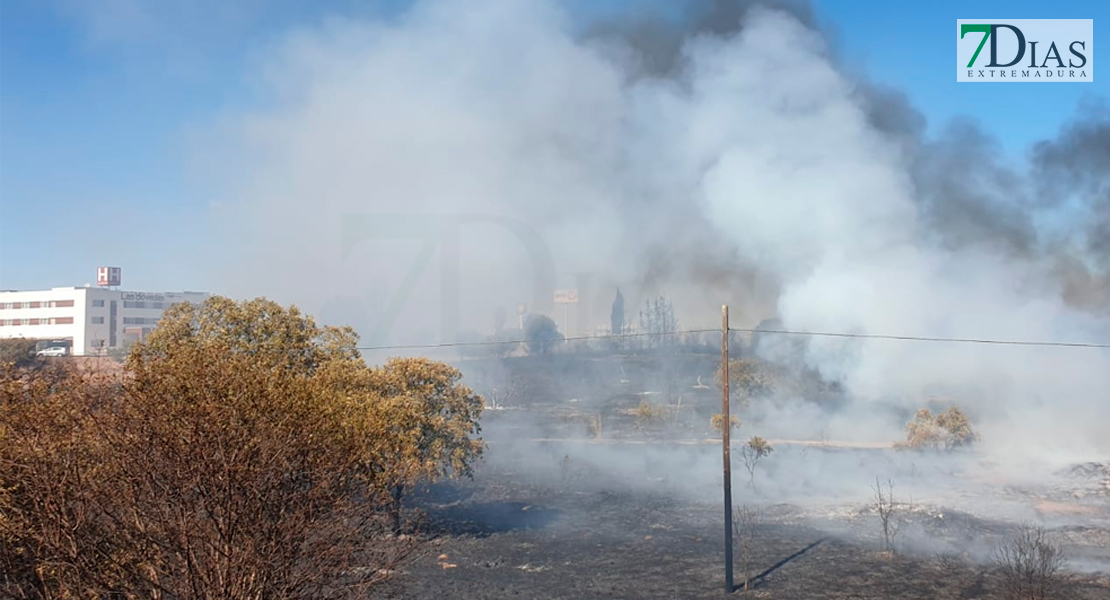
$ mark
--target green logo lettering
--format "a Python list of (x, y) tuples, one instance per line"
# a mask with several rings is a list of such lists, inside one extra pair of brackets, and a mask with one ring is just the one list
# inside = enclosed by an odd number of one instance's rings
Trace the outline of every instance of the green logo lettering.
[(969, 69), (973, 65), (975, 61), (990, 35), (991, 31), (991, 25), (987, 24), (961, 24), (960, 38), (962, 39), (968, 32), (978, 32), (985, 33), (967, 66)]

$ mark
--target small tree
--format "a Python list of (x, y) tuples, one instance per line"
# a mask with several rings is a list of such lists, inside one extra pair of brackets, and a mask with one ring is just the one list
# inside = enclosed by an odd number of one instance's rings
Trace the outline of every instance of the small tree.
[(759, 460), (768, 455), (773, 451), (772, 447), (764, 438), (757, 436), (752, 436), (741, 448), (741, 454), (746, 468), (749, 473), (749, 485), (754, 488), (754, 473)]
[[(780, 374), (767, 362), (755, 358), (729, 359), (729, 386), (730, 396), (738, 399), (743, 406), (749, 405), (753, 399), (765, 397), (774, 394), (781, 379)], [(719, 385), (722, 381), (722, 372), (719, 366), (714, 375)]]
[(752, 568), (757, 530), (761, 516), (758, 508), (747, 505), (743, 505), (733, 510), (733, 535), (737, 544), (739, 561), (743, 578), (742, 586), (745, 591), (749, 591), (752, 581)]
[(561, 341), (564, 337), (558, 330), (556, 323), (549, 317), (539, 314), (530, 314), (525, 324), (525, 338), (530, 354), (548, 354), (557, 342)]
[(481, 432), (478, 422), (484, 403), (483, 398), (459, 383), (463, 374), (450, 365), (423, 358), (393, 358), (384, 366), (371, 372), (368, 389), (382, 395), (366, 407), (384, 429), (376, 432), (376, 437), (392, 442), (378, 458), (391, 457), (381, 470), (392, 495), (391, 513), (394, 531), (399, 533), (401, 529), (400, 508), (404, 491), (418, 481), (433, 481), (445, 477), (470, 477), (474, 463), (483, 452), (484, 442), (470, 437)]
[(876, 482), (872, 489), (876, 508), (880, 519), (885, 551), (894, 553), (894, 541), (898, 531), (899, 523), (893, 519), (895, 508), (892, 481), (888, 480), (888, 484), (885, 491), (880, 481), (877, 477)]
[(672, 304), (663, 295), (657, 298), (647, 300), (644, 307), (640, 313), (640, 325), (642, 330), (648, 334), (649, 343), (654, 347), (658, 347), (664, 344), (669, 344), (673, 342), (672, 335), (677, 329), (677, 321), (675, 317)]
[(1061, 583), (1061, 573), (1064, 562), (1064, 556), (1059, 546), (1050, 540), (1043, 528), (1024, 525), (1013, 538), (1002, 544), (995, 550), (993, 560), (1001, 575), (1003, 587), (1009, 600), (1046, 600), (1053, 598)]
[(624, 319), (624, 297), (618, 287), (612, 306), (611, 313), (611, 333), (614, 335), (620, 335), (623, 333)]

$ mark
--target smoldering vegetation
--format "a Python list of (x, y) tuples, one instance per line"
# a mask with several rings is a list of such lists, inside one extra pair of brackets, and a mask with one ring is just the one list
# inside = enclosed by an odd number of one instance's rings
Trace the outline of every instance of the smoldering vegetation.
[[(505, 540), (533, 549), (496, 565), (532, 582), (502, 592), (568, 579), (554, 563), (609, 578), (592, 560), (614, 560), (610, 595), (651, 595), (619, 587), (646, 563), (659, 573), (641, 585), (681, 596), (661, 550), (647, 559), (614, 541), (651, 527), (652, 501), (676, 516), (669, 552), (689, 551), (689, 593), (714, 576), (703, 562), (717, 547), (683, 547), (682, 535), (710, 540), (719, 492), (719, 450), (714, 449), (719, 337), (703, 332), (672, 347), (621, 347), (574, 339), (614, 331), (607, 318), (616, 288), (624, 291), (630, 321), (646, 300), (665, 294), (674, 303), (675, 329), (702, 331), (718, 327), (720, 304), (730, 304), (737, 328), (773, 321), (779, 330), (1105, 344), (1110, 338), (1110, 265), (1107, 261), (1109, 118), (1104, 99), (1090, 99), (1057, 134), (1014, 154), (972, 120), (930, 125), (909, 97), (841, 64), (835, 36), (806, 2), (698, 2), (648, 15), (620, 13), (582, 24), (560, 2), (422, 1), (388, 21), (341, 18), (291, 35), (259, 57), (266, 108), (230, 116), (216, 135), (235, 156), (216, 169), (228, 237), (224, 287), (295, 302), (331, 322), (354, 324), (365, 336), (369, 361), (400, 353), (450, 354), (488, 401), (483, 430), (491, 449), (467, 498), (427, 499), (429, 511), (470, 523), (446, 542), (473, 553), (468, 564), (435, 561), (433, 582), (471, 594), (492, 577), (477, 557)], [(768, 363), (792, 382), (739, 406), (738, 444), (760, 435), (775, 448), (737, 494), (740, 502), (759, 506), (781, 537), (769, 536), (766, 569), (818, 538), (837, 581), (814, 579), (806, 585), (866, 598), (843, 572), (913, 571), (918, 578), (868, 592), (876, 597), (1000, 597), (989, 558), (1020, 523), (1040, 523), (1068, 551), (1070, 570), (1106, 572), (1109, 353), (1104, 349), (770, 336), (736, 340), (737, 358)], [(974, 446), (943, 453), (893, 449), (917, 410), (943, 411), (958, 405), (979, 435)], [(894, 558), (881, 559), (871, 490), (876, 480), (891, 482), (900, 526)], [(516, 343), (528, 317), (512, 311), (519, 305), (558, 328), (551, 351)], [(553, 288), (577, 288), (581, 298), (571, 311), (552, 305)], [(567, 531), (611, 531), (617, 538), (559, 538)], [(770, 597), (814, 594), (791, 583)], [(526, 507), (541, 507), (544, 519), (518, 519)], [(315, 285), (301, 285), (287, 273), (312, 273)], [(599, 592), (568, 586), (567, 595)]]

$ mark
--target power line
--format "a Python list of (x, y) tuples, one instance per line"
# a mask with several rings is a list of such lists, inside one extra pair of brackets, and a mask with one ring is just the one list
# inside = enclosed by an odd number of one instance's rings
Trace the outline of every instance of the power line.
[[(1110, 344), (1075, 342), (1067, 342), (943, 337), (812, 331), (734, 328), (729, 327), (730, 332), (801, 336), (931, 342), (1046, 347), (1057, 347), (1110, 349)], [(492, 341), (458, 342), (361, 347), (355, 349), (368, 351), (391, 350), (428, 349), (476, 346), (491, 346), (522, 343), (526, 340), (497, 340)], [(719, 332), (719, 329), (695, 329), (667, 332), (649, 333), (613, 334), (598, 336), (574, 336), (552, 341), (598, 340), (635, 338), (639, 337)]]
[[(400, 345), (365, 347), (355, 347), (359, 350), (383, 350), (406, 349), (427, 349), (453, 347), (501, 345), (526, 343), (526, 340), (498, 340), (494, 341), (457, 342), (426, 344)], [(553, 344), (563, 341), (588, 340), (597, 340), (629, 338), (652, 336), (675, 335), (714, 332), (719, 332), (719, 329), (698, 329), (667, 332), (650, 333), (650, 332), (627, 334), (611, 334), (599, 336), (581, 336), (561, 338), (556, 340), (551, 340)]]
[(1110, 344), (1091, 343), (992, 339), (980, 338), (963, 338), (873, 334), (832, 332), (781, 330), (729, 328), (729, 331), (765, 334), (776, 334), (823, 337), (874, 339), (906, 341), (918, 341), (956, 343), (1051, 347), (1094, 348), (1110, 349)]

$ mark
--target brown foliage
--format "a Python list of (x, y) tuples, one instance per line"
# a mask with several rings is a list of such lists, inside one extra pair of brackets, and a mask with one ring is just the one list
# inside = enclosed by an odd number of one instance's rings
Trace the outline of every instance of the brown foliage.
[(7, 372), (0, 380), (0, 568), (0, 595), (18, 597), (131, 597), (221, 599), (355, 597), (383, 579), (414, 549), (413, 537), (394, 535), (390, 514), (397, 515), (394, 487), (417, 480), (467, 472), (482, 443), (470, 438), (483, 401), (458, 383), (458, 372), (446, 365), (418, 359), (392, 361), (380, 370), (367, 367), (354, 349), (356, 337), (349, 329), (321, 328), (295, 310), (262, 300), (239, 303), (215, 297), (200, 307), (182, 303), (168, 311), (157, 329), (128, 356), (124, 384), (108, 386), (75, 369), (47, 373)]
[[(711, 429), (718, 433), (723, 435), (724, 423), (724, 415), (717, 413), (711, 416), (710, 423)], [(734, 429), (740, 427), (742, 424), (742, 420), (737, 415), (729, 415), (729, 421), (730, 427)]]
[(945, 412), (934, 415), (929, 409), (922, 409), (917, 412), (913, 420), (907, 423), (905, 447), (916, 449), (936, 449), (951, 450), (972, 445), (977, 441), (979, 436), (974, 432), (967, 416), (959, 407), (951, 406)]
[(0, 340), (0, 371), (12, 368), (35, 368), (41, 366), (45, 361), (41, 358), (36, 356), (36, 340), (20, 338), (6, 338)]
[(759, 460), (773, 452), (773, 448), (767, 440), (759, 436), (752, 436), (741, 448), (741, 454), (745, 467), (749, 473), (749, 486), (754, 487), (754, 473)]

